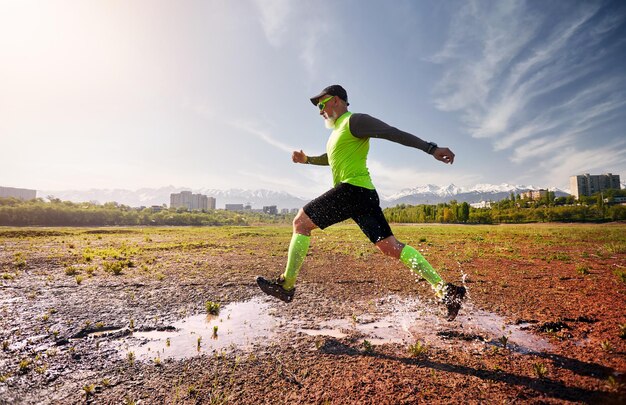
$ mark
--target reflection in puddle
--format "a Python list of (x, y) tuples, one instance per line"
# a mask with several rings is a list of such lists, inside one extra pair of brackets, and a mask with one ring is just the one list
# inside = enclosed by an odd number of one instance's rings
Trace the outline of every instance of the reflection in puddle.
[(249, 301), (232, 303), (221, 308), (219, 316), (208, 316), (204, 314), (189, 317), (174, 323), (175, 330), (164, 331), (134, 332), (121, 352), (124, 357), (132, 351), (138, 359), (170, 358), (179, 359), (191, 357), (204, 353), (210, 353), (234, 346), (238, 348), (244, 348), (265, 340), (269, 341), (275, 333), (273, 329), (279, 320), (268, 313), (270, 305), (256, 298)]

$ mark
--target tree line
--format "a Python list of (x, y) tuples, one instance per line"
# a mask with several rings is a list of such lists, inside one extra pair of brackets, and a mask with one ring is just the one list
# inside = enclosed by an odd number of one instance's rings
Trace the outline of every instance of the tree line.
[[(102, 205), (91, 203), (75, 203), (50, 197), (48, 202), (40, 198), (28, 201), (12, 198), (0, 198), (0, 226), (198, 226), (249, 225), (255, 223), (290, 223), (294, 215), (270, 215), (252, 212), (234, 212), (222, 210), (192, 211), (183, 208), (173, 209), (133, 208), (113, 201)], [(480, 224), (547, 222), (600, 222), (626, 220), (626, 205), (615, 204), (619, 197), (626, 198), (626, 190), (608, 190), (600, 194), (581, 198), (575, 201), (573, 197), (556, 197), (550, 192), (541, 200), (529, 200), (513, 194), (507, 199), (491, 203), (489, 208), (475, 208), (464, 202), (451, 201), (434, 205), (407, 205), (403, 204), (383, 210), (389, 222), (404, 223), (457, 223)]]
[(114, 202), (106, 203), (102, 205), (91, 203), (76, 203), (53, 198), (46, 202), (40, 198), (28, 201), (12, 198), (0, 198), (0, 226), (133, 226), (137, 225), (146, 226), (209, 226), (232, 225), (248, 225), (255, 222), (264, 223), (273, 223), (290, 222), (293, 216), (277, 215), (269, 215), (261, 213), (244, 213), (221, 210), (191, 211), (184, 209), (172, 209), (134, 208)]
[(457, 223), (480, 224), (515, 223), (550, 222), (598, 222), (626, 220), (626, 206), (615, 203), (621, 197), (626, 197), (626, 190), (608, 190), (600, 194), (575, 200), (573, 196), (563, 197), (555, 197), (553, 192), (549, 192), (544, 198), (537, 200), (525, 199), (513, 194), (509, 198), (496, 202), (492, 202), (488, 208), (474, 208), (465, 202), (459, 203), (455, 201), (433, 205), (417, 205), (413, 206), (403, 204), (384, 210), (385, 215), (390, 222), (410, 223)]

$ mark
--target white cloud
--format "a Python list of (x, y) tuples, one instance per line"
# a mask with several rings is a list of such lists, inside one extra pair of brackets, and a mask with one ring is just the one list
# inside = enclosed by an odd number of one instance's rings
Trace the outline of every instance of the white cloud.
[(532, 140), (516, 148), (511, 159), (514, 163), (521, 163), (531, 158), (550, 158), (553, 156), (560, 155), (566, 148), (566, 147), (571, 145), (573, 138), (571, 135), (567, 134), (554, 138), (549, 138), (545, 137)]
[(233, 127), (253, 135), (264, 142), (282, 151), (287, 152), (291, 154), (294, 150), (299, 150), (292, 146), (285, 144), (271, 136), (267, 131), (260, 129), (253, 125), (248, 123), (238, 122), (234, 121), (229, 123)]
[(300, 49), (299, 58), (303, 63), (309, 77), (315, 78), (318, 75), (315, 69), (318, 65), (318, 61), (320, 53), (320, 45), (324, 43), (326, 39), (331, 33), (331, 28), (329, 22), (323, 21), (309, 20), (306, 26), (302, 28), (304, 34), (300, 40)]
[[(568, 178), (572, 173), (624, 166), (624, 143), (609, 141), (624, 134), (608, 133), (602, 129), (624, 115), (626, 103), (626, 78), (612, 70), (609, 58), (617, 53), (615, 47), (624, 47), (620, 41), (605, 42), (624, 21), (608, 13), (601, 13), (602, 3), (579, 3), (572, 7), (559, 6), (552, 14), (535, 12), (533, 4), (510, 0), (496, 3), (477, 1), (466, 4), (452, 19), (447, 40), (441, 51), (429, 60), (444, 67), (442, 77), (435, 87), (435, 106), (442, 111), (459, 111), (468, 134), (475, 138), (488, 138), (497, 152), (511, 151), (510, 161), (517, 164), (534, 162), (526, 174), (552, 182), (556, 178)], [(587, 139), (605, 132), (603, 143), (612, 146), (589, 150)]]
[(556, 179), (562, 179), (562, 187), (567, 186), (566, 183), (570, 176), (585, 173), (601, 173), (612, 172), (616, 174), (621, 174), (615, 172), (614, 168), (619, 167), (626, 159), (626, 141), (619, 141), (593, 149), (583, 150), (577, 150), (574, 148), (564, 148), (557, 154), (553, 154), (544, 160), (533, 169), (529, 171), (528, 175), (536, 179), (540, 179), (546, 184), (554, 184)]
[(286, 0), (253, 0), (261, 14), (261, 22), (266, 38), (271, 45), (278, 48), (284, 43), (286, 34), (288, 30), (288, 24), (293, 2)]

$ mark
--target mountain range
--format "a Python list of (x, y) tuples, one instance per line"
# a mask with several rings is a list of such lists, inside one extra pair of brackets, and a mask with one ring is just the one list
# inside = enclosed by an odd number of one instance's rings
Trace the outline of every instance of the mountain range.
[[(133, 207), (160, 205), (165, 204), (169, 206), (170, 194), (185, 191), (202, 194), (216, 198), (216, 208), (224, 208), (225, 204), (248, 204), (255, 208), (271, 205), (276, 205), (279, 209), (286, 208), (298, 208), (307, 203), (309, 199), (298, 197), (282, 191), (276, 191), (261, 189), (255, 190), (233, 189), (224, 190), (210, 189), (193, 189), (181, 187), (168, 186), (159, 188), (144, 188), (134, 191), (123, 189), (104, 189), (49, 191), (38, 191), (37, 195), (44, 198), (53, 197), (58, 198), (64, 201), (83, 202), (88, 201), (102, 203), (113, 201)], [(393, 195), (386, 196), (380, 195), (382, 208), (403, 204), (415, 205), (420, 204), (435, 204), (455, 200), (459, 202), (477, 203), (483, 201), (498, 201), (509, 197), (512, 192), (516, 195), (529, 190), (538, 190), (539, 188), (530, 186), (502, 184), (498, 185), (480, 184), (470, 188), (458, 187), (452, 184), (443, 187), (431, 184), (403, 190)], [(551, 189), (557, 197), (570, 195), (565, 191), (558, 189)]]

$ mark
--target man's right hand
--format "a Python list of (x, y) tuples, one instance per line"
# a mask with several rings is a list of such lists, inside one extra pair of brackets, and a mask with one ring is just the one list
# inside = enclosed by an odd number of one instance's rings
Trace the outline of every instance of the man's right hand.
[(292, 161), (295, 163), (306, 163), (307, 161), (307, 155), (301, 150), (299, 151), (294, 151), (292, 154)]

